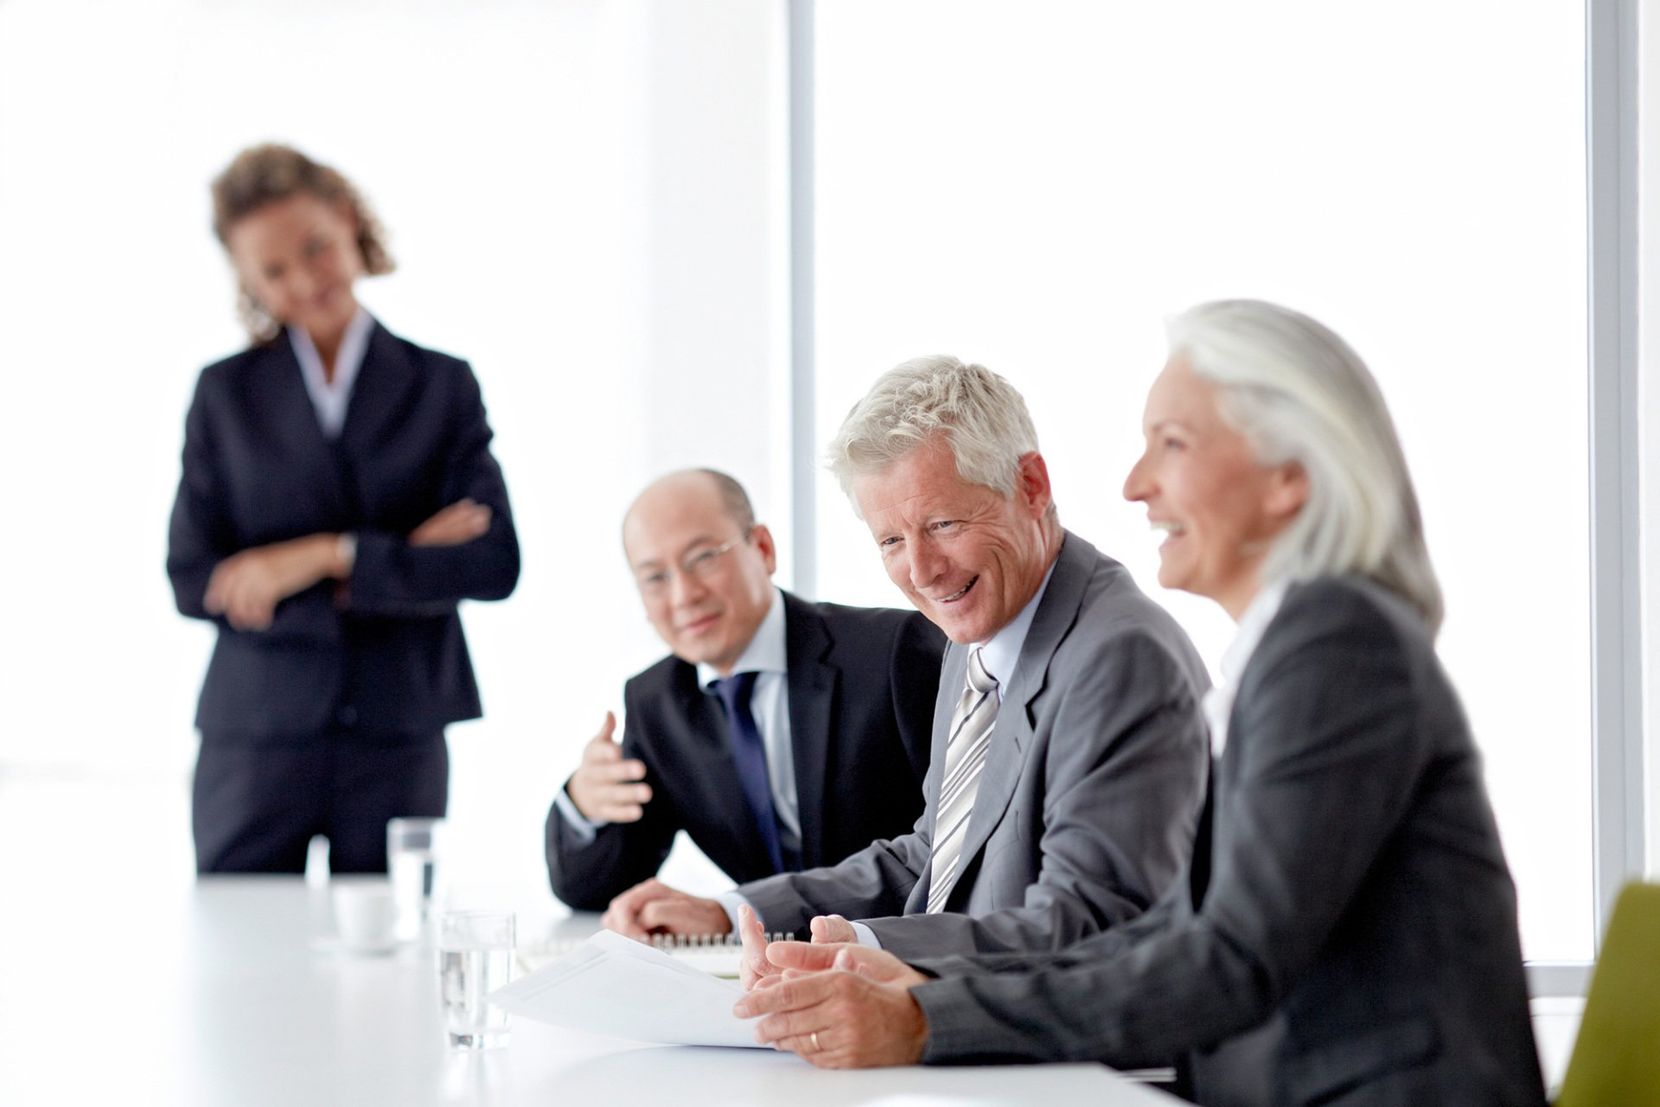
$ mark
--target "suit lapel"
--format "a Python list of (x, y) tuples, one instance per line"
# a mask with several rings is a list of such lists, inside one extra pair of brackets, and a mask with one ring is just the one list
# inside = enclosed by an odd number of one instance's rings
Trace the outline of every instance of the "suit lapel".
[(832, 643), (823, 621), (807, 604), (787, 593), (781, 593), (785, 606), (787, 673), (791, 738), (801, 836), (802, 867), (814, 867), (823, 863), (824, 803), (834, 696), (839, 672), (823, 660)]
[[(1088, 577), (1088, 558), (1094, 553), (1078, 538), (1067, 535), (1045, 592), (1026, 635), (1013, 678), (1005, 690), (966, 831), (958, 870), (963, 873), (977, 856), (1001, 820), (1019, 780), (1024, 760), (1034, 740), (1030, 705), (1043, 689), (1052, 657), (1075, 620)], [(956, 900), (959, 888), (966, 893), (967, 882), (960, 880), (951, 897)]]
[(1191, 912), (1197, 912), (1202, 908), (1211, 878), (1211, 866), (1214, 853), (1213, 831), (1217, 768), (1214, 759), (1207, 763), (1206, 791), (1190, 858), (1188, 876)]
[(344, 453), (351, 457), (361, 456), (390, 434), (395, 433), (407, 410), (408, 394), (416, 383), (414, 368), (398, 340), (377, 321), (373, 326), (365, 349), (363, 361), (353, 385), (339, 442)]
[(317, 496), (323, 508), (323, 518), (350, 520), (350, 497), (331, 442), (325, 437), (288, 335), (282, 331), (267, 346), (262, 370), (253, 376), (253, 414), (258, 425), (268, 426), (280, 444), (279, 453), (297, 459), (303, 478), (298, 486)]

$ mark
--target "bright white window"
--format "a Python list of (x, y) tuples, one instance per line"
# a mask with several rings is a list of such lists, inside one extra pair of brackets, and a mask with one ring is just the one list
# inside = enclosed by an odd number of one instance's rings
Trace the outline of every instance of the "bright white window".
[(718, 14), (645, 0), (481, 0), (472, 4), (362, 0), (230, 5), (198, 0), (116, 6), (77, 0), (0, 2), (0, 465), (14, 475), (6, 529), (4, 633), (0, 647), (0, 790), (36, 779), (151, 789), (168, 844), (138, 860), (188, 876), (188, 776), (196, 747), (191, 719), (213, 632), (176, 615), (162, 565), (186, 408), (199, 367), (242, 348), (229, 270), (209, 228), (208, 182), (243, 145), (284, 140), (339, 168), (363, 190), (386, 224), (399, 272), (361, 283), (362, 300), (395, 333), (470, 359), (482, 386), (525, 552), (519, 590), (505, 603), (462, 606), (487, 717), (451, 728), (451, 818), (462, 855), (452, 876), (487, 903), (551, 904), (543, 861), (542, 816), (608, 709), (622, 710), (622, 681), (666, 652), (647, 624), (619, 546), (622, 510), (645, 481), (673, 466), (717, 465), (744, 479), (769, 521), (788, 517), (774, 474), (786, 471), (784, 404), (768, 379), (779, 331), (770, 308), (781, 245), (774, 240), (778, 14), (769, 0), (730, 0)]
[[(1568, 0), (1520, 6), (1414, 1), (1382, 7), (1303, 2), (1130, 4), (840, 0), (816, 6), (816, 409), (821, 443), (878, 372), (910, 356), (949, 351), (1008, 376), (1030, 401), (1065, 524), (1126, 563), (1180, 617), (1213, 665), (1232, 628), (1210, 604), (1156, 589), (1153, 536), (1118, 490), (1138, 448), (1141, 401), (1163, 357), (1163, 317), (1205, 298), (1248, 295), (1288, 303), (1336, 327), (1369, 362), (1389, 398), (1423, 502), (1429, 541), (1449, 604), (1440, 650), (1472, 718), (1521, 901), (1523, 944), (1529, 960), (1589, 960), (1593, 944), (1588, 620), (1583, 5)], [(901, 602), (833, 480), (818, 484), (819, 592), (849, 602)]]

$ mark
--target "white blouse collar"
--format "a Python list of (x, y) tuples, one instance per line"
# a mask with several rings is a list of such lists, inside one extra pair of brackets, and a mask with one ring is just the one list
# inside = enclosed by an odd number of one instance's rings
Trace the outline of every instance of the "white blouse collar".
[(1259, 590), (1239, 621), (1235, 637), (1220, 661), (1220, 681), (1205, 694), (1203, 708), (1209, 724), (1213, 753), (1219, 759), (1227, 742), (1228, 723), (1240, 678), (1263, 635), (1279, 610), (1287, 589), (1286, 581), (1281, 580)]

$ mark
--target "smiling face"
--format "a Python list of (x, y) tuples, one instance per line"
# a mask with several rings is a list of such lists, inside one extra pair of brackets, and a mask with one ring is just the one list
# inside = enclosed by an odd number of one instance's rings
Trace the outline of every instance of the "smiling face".
[(1160, 547), (1159, 583), (1164, 587), (1184, 590), (1216, 600), (1238, 620), (1261, 584), (1259, 573), (1272, 541), (1291, 521), (1307, 499), (1307, 479), (1297, 464), (1266, 466), (1257, 461), (1245, 437), (1222, 419), (1214, 384), (1199, 378), (1179, 355), (1166, 365), (1149, 392), (1143, 423), (1146, 448), (1126, 479), (1124, 497), (1146, 505), (1150, 524), (1166, 536)]
[(963, 645), (985, 641), (1016, 617), (1037, 590), (1060, 545), (1059, 527), (1049, 514), (1051, 497), (1046, 465), (1035, 451), (1020, 458), (1015, 494), (1009, 497), (960, 477), (948, 445), (937, 438), (914, 449), (883, 469), (854, 479), (852, 495), (879, 549), (887, 574), (913, 604), (953, 641)]
[(226, 246), (241, 282), (256, 302), (279, 323), (303, 328), (318, 346), (335, 346), (357, 309), (352, 283), (363, 273), (363, 260), (356, 239), (357, 225), (348, 212), (311, 194), (302, 192), (268, 203), (234, 222), (226, 231)]
[(758, 524), (746, 534), (729, 512), (714, 482), (703, 473), (675, 473), (649, 486), (632, 505), (624, 521), (624, 548), (649, 620), (669, 649), (687, 663), (707, 663), (726, 676), (758, 630), (774, 599), (770, 577), (776, 567), (776, 554), (769, 530)]

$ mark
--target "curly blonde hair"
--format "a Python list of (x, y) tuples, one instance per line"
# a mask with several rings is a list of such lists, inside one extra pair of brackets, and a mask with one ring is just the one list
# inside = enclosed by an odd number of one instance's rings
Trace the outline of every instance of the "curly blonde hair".
[[(332, 205), (342, 205), (353, 214), (357, 227), (357, 242), (365, 273), (376, 276), (394, 271), (395, 264), (385, 245), (386, 231), (358, 190), (336, 169), (314, 161), (293, 147), (269, 143), (246, 148), (212, 181), (213, 230), (220, 243), (228, 249), (227, 234), (237, 222), (269, 204), (305, 193)], [(280, 324), (261, 306), (239, 280), (236, 310), (239, 318), (254, 343), (270, 340), (280, 331)]]

